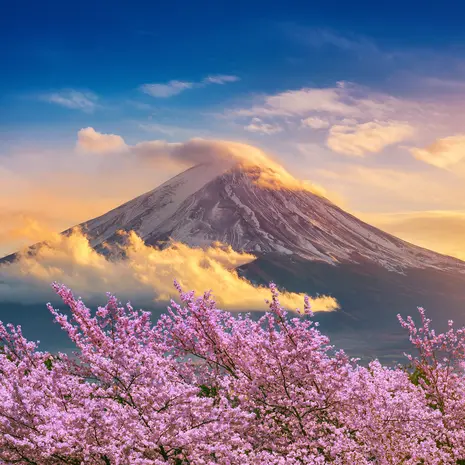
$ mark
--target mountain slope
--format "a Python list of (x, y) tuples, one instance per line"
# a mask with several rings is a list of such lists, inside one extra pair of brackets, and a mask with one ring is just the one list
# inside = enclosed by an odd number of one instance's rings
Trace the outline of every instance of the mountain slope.
[(236, 250), (250, 251), (257, 254), (276, 253), (287, 255), (296, 255), (307, 260), (324, 262), (333, 265), (344, 263), (375, 263), (389, 270), (401, 272), (409, 268), (427, 268), (465, 273), (465, 263), (457, 259), (439, 254), (408, 243), (369, 225), (347, 213), (326, 199), (307, 190), (291, 188), (278, 184), (271, 188), (260, 185), (261, 168), (236, 165), (231, 168), (220, 165), (211, 164), (196, 166), (178, 175), (154, 190), (142, 195), (99, 217), (81, 224), (94, 247), (101, 247), (104, 242), (109, 244), (121, 240), (118, 230), (133, 230), (148, 244), (157, 244), (170, 238), (196, 247), (218, 241), (231, 245)]

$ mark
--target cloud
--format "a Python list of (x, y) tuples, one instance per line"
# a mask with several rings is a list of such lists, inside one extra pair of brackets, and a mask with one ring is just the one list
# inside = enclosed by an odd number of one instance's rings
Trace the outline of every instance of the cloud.
[(321, 129), (325, 129), (329, 127), (330, 125), (329, 121), (326, 120), (318, 117), (307, 117), (309, 118), (302, 119), (301, 122), (301, 127), (308, 127), (316, 130)]
[(145, 93), (153, 97), (160, 98), (167, 98), (172, 96), (177, 95), (186, 90), (192, 88), (194, 84), (190, 82), (172, 80), (165, 84), (153, 83), (155, 84), (145, 84), (141, 86), (141, 90)]
[[(33, 243), (45, 240), (53, 235), (56, 231), (53, 227), (54, 219), (46, 216), (37, 214), (33, 212), (9, 211), (3, 211), (0, 214), (0, 257), (9, 253), (13, 253), (18, 250)], [(1, 252), (5, 246), (4, 254)]]
[(389, 55), (381, 51), (374, 41), (369, 38), (362, 36), (353, 34), (347, 35), (343, 35), (333, 30), (325, 28), (307, 27), (288, 22), (279, 24), (280, 29), (284, 31), (286, 35), (304, 45), (319, 49), (319, 48), (334, 47), (344, 51), (351, 52), (364, 57), (368, 56), (371, 57), (375, 56), (383, 58)]
[(264, 123), (260, 118), (254, 117), (248, 125), (244, 127), (245, 130), (256, 133), (263, 134), (271, 135), (283, 131), (282, 127), (278, 125), (269, 123)]
[[(122, 299), (135, 299), (139, 302), (153, 300), (160, 303), (165, 303), (175, 296), (172, 280), (177, 279), (184, 289), (194, 289), (198, 292), (212, 289), (219, 306), (232, 310), (266, 310), (264, 299), (271, 297), (266, 287), (255, 287), (248, 281), (238, 276), (234, 268), (252, 261), (256, 258), (250, 254), (235, 252), (231, 248), (219, 245), (205, 249), (189, 247), (180, 243), (174, 243), (162, 250), (148, 246), (134, 233), (128, 233), (124, 247), (125, 258), (110, 260), (92, 250), (86, 237), (80, 231), (75, 231), (69, 236), (55, 235), (32, 256), (24, 254), (14, 263), (0, 266), (0, 297), (5, 301), (34, 302), (50, 298), (49, 284), (56, 280), (72, 287), (76, 294), (86, 299), (97, 300), (106, 292), (112, 292)], [(329, 311), (337, 308), (337, 302), (331, 297), (321, 296), (311, 300), (313, 311)], [(291, 310), (302, 307), (304, 294), (288, 293), (281, 294), (281, 302)]]
[(336, 88), (305, 88), (298, 90), (291, 90), (266, 97), (262, 105), (257, 105), (247, 109), (241, 109), (233, 111), (234, 116), (294, 116), (304, 115), (310, 112), (318, 112), (343, 115), (356, 115), (361, 112), (358, 108), (343, 101), (343, 86)]
[[(437, 210), (448, 209), (465, 210), (465, 186), (461, 178), (448, 171), (431, 169), (427, 164), (422, 171), (407, 169), (403, 166), (395, 167), (364, 166), (345, 162), (329, 163), (323, 168), (312, 168), (307, 171), (314, 181), (322, 184), (332, 192), (340, 195), (346, 200), (347, 210), (351, 211), (380, 212), (398, 211), (401, 204), (403, 210)], [(306, 172), (302, 170), (302, 177)]]
[[(321, 134), (328, 130), (328, 144), (334, 151), (360, 157), (366, 153), (379, 151), (387, 146), (414, 136), (413, 126), (417, 137), (418, 127), (425, 127), (433, 115), (437, 122), (444, 116), (443, 110), (430, 103), (397, 98), (391, 95), (373, 91), (367, 88), (348, 82), (338, 82), (335, 87), (317, 88), (305, 88), (287, 91), (272, 95), (256, 97), (256, 103), (248, 108), (228, 109), (224, 116), (235, 120), (248, 130), (254, 130), (258, 132), (260, 128), (271, 130), (275, 127), (282, 127), (283, 137), (288, 136), (298, 142), (313, 142), (317, 140), (321, 143)], [(311, 133), (307, 133), (305, 137), (313, 137), (313, 140), (302, 140), (304, 127), (316, 130)], [(244, 118), (253, 118), (251, 125), (243, 126)]]
[(373, 225), (407, 241), (437, 252), (456, 257), (465, 261), (465, 236), (463, 233), (465, 230), (465, 211), (440, 211), (421, 211), (386, 213), (360, 213), (356, 215)]
[(223, 84), (227, 83), (236, 82), (240, 80), (241, 79), (237, 76), (233, 75), (211, 75), (203, 79), (204, 84)]
[(440, 168), (449, 168), (461, 162), (465, 157), (465, 135), (461, 134), (451, 136), (438, 139), (430, 145), (422, 149), (418, 148), (411, 148), (410, 151), (415, 158), (424, 162)]
[[(225, 170), (230, 168), (235, 164), (240, 164), (257, 184), (270, 189), (286, 189), (306, 190), (317, 195), (324, 195), (322, 189), (306, 181), (302, 181), (295, 178), (280, 164), (259, 148), (246, 144), (232, 141), (197, 138), (193, 138), (185, 142), (167, 142), (163, 140), (142, 141), (134, 145), (126, 145), (121, 137), (116, 135), (101, 134), (92, 128), (85, 128), (78, 131), (78, 149), (98, 153), (120, 153), (123, 149), (130, 159), (135, 161), (139, 160), (153, 166), (160, 166), (161, 162), (165, 168), (169, 166), (176, 167), (180, 170), (199, 164), (206, 163), (221, 164)], [(257, 165), (261, 169), (256, 171)]]
[(91, 127), (81, 129), (78, 133), (77, 147), (79, 151), (101, 154), (118, 152), (126, 149), (127, 146), (122, 137), (118, 135), (110, 134), (105, 134), (95, 131), (95, 129)]
[(375, 153), (379, 152), (388, 146), (402, 141), (410, 137), (414, 134), (414, 130), (409, 124), (404, 122), (390, 121), (384, 122), (375, 121), (371, 122), (353, 125), (335, 125), (331, 127), (327, 142), (328, 147), (334, 151), (346, 155), (358, 157), (362, 157), (369, 153)]
[(203, 163), (213, 163), (222, 164), (226, 170), (236, 164), (240, 164), (245, 171), (249, 173), (254, 182), (263, 187), (273, 189), (280, 189), (305, 190), (320, 196), (324, 195), (321, 189), (309, 182), (296, 179), (280, 164), (259, 148), (246, 144), (232, 141), (220, 140), (213, 140), (198, 138), (194, 138), (182, 143), (171, 143), (159, 140), (141, 142), (128, 148), (131, 154), (149, 163), (176, 163), (184, 167), (188, 167)]
[(143, 84), (140, 88), (143, 92), (153, 97), (160, 98), (168, 98), (177, 95), (186, 90), (196, 87), (203, 87), (212, 84), (221, 84), (221, 85), (238, 81), (240, 78), (233, 75), (211, 75), (198, 82), (193, 82), (172, 80), (167, 83), (155, 83)]
[(72, 109), (77, 109), (87, 113), (92, 113), (97, 107), (98, 96), (91, 92), (83, 92), (70, 89), (72, 90), (65, 90), (58, 92), (41, 95), (40, 99), (44, 101), (66, 107)]

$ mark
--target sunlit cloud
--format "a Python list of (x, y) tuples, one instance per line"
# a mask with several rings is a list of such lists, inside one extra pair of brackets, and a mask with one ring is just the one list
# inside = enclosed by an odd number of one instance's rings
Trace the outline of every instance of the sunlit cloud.
[(426, 165), (424, 171), (404, 170), (395, 167), (363, 166), (353, 163), (332, 163), (323, 168), (309, 169), (308, 173), (314, 181), (323, 185), (330, 191), (340, 195), (346, 200), (346, 209), (352, 213), (361, 211), (368, 212), (380, 212), (399, 211), (400, 204), (403, 210), (419, 211), (424, 210), (443, 210), (447, 209), (465, 210), (465, 187), (462, 179), (447, 171), (443, 170), (438, 171)]
[(235, 110), (231, 114), (238, 116), (294, 116), (304, 115), (311, 112), (320, 112), (344, 115), (350, 115), (359, 114), (359, 110), (355, 107), (343, 101), (343, 92), (342, 88), (305, 88), (298, 90), (292, 90), (265, 97), (262, 105), (256, 105), (250, 108)]
[(465, 261), (465, 211), (440, 211), (417, 211), (409, 212), (379, 213), (359, 213), (357, 216), (375, 226), (407, 241), (437, 252), (456, 257)]
[(127, 148), (123, 138), (120, 136), (112, 134), (103, 134), (96, 131), (91, 127), (81, 129), (78, 133), (77, 148), (82, 151), (87, 152), (100, 154), (117, 152)]
[(464, 159), (465, 159), (465, 135), (460, 134), (457, 135), (441, 138), (424, 148), (411, 148), (410, 150), (413, 156), (417, 159), (440, 168), (449, 168), (455, 165)]
[(346, 155), (358, 157), (362, 157), (369, 153), (375, 153), (379, 152), (388, 146), (405, 140), (414, 134), (414, 128), (407, 123), (394, 121), (381, 122), (377, 121), (353, 125), (335, 125), (331, 127), (327, 142), (328, 147), (334, 151)]
[(92, 113), (97, 107), (98, 95), (88, 91), (83, 92), (71, 89), (41, 95), (39, 99), (49, 103), (56, 104), (67, 108), (80, 110), (87, 113)]
[[(272, 189), (283, 189), (281, 188), (304, 190), (320, 195), (324, 195), (322, 189), (311, 183), (297, 179), (290, 174), (283, 166), (262, 150), (252, 145), (231, 141), (194, 138), (184, 142), (168, 142), (161, 140), (144, 141), (133, 145), (124, 145), (128, 156), (132, 158), (135, 162), (140, 161), (153, 165), (176, 166), (181, 170), (198, 164), (207, 163), (221, 164), (225, 170), (230, 168), (235, 164), (240, 164), (245, 171), (250, 173), (251, 177), (260, 186)], [(112, 139), (120, 136), (100, 134), (92, 128), (85, 128), (85, 134), (89, 133), (91, 136), (89, 142), (85, 139), (91, 149), (95, 143), (97, 149), (107, 149), (107, 137), (119, 149), (120, 144), (124, 144), (123, 139)]]
[(45, 240), (53, 235), (56, 231), (57, 223), (56, 218), (52, 218), (46, 215), (28, 211), (5, 211), (0, 214), (0, 259), (3, 255), (2, 250), (6, 246), (5, 254), (9, 252), (13, 253), (20, 249), (40, 241)]
[[(50, 298), (49, 284), (55, 280), (71, 286), (78, 295), (86, 299), (100, 299), (105, 292), (111, 292), (126, 300), (137, 297), (138, 301), (152, 301), (164, 304), (177, 295), (172, 283), (175, 278), (184, 289), (194, 289), (200, 292), (212, 289), (221, 308), (233, 310), (266, 310), (265, 300), (271, 296), (266, 287), (255, 287), (248, 281), (238, 276), (234, 268), (249, 263), (256, 258), (251, 254), (235, 252), (229, 247), (218, 245), (206, 248), (192, 248), (180, 243), (173, 243), (163, 250), (148, 246), (133, 232), (126, 235), (126, 244), (122, 246), (125, 254), (125, 259), (109, 259), (91, 249), (87, 239), (81, 232), (75, 231), (69, 236), (56, 235), (51, 238), (32, 255), (22, 254), (16, 262), (0, 266), (0, 298), (5, 301), (35, 302)], [(313, 311), (334, 311), (339, 306), (333, 297), (320, 296), (310, 300)], [(281, 303), (291, 310), (302, 308), (304, 294), (282, 292)]]

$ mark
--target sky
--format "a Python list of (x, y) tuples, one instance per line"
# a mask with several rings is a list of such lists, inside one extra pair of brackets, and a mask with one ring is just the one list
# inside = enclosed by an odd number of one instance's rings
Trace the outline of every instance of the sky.
[(320, 186), (331, 200), (362, 219), (411, 242), (465, 259), (465, 38), (463, 19), (464, 7), (455, 2), (361, 2), (172, 1), (168, 2), (52, 1), (17, 1), (4, 5), (0, 25), (0, 58), (0, 257), (102, 213), (160, 184), (187, 167), (175, 160), (137, 156), (128, 147), (151, 147), (155, 144), (185, 142), (193, 138), (239, 142), (260, 148), (284, 166), (293, 176)]

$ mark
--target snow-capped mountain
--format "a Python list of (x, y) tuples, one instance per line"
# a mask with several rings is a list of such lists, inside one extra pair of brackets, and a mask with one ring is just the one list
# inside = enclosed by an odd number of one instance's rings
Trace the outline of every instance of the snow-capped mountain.
[(430, 251), (408, 243), (367, 224), (347, 213), (328, 200), (302, 187), (288, 185), (277, 180), (272, 186), (260, 183), (264, 169), (257, 166), (244, 166), (239, 163), (226, 166), (222, 164), (201, 164), (187, 170), (156, 188), (122, 205), (99, 217), (86, 222), (81, 225), (95, 247), (100, 248), (104, 242), (109, 244), (121, 240), (118, 230), (134, 231), (148, 244), (157, 244), (170, 238), (194, 246), (206, 245), (216, 241), (231, 245), (233, 249), (251, 252), (261, 256), (268, 253), (276, 253), (334, 265), (345, 263), (374, 263), (392, 271), (402, 272), (408, 268), (431, 268), (439, 270), (465, 272), (465, 262)]
[[(257, 285), (267, 285), (271, 280), (288, 291), (334, 296), (340, 305), (338, 312), (320, 312), (315, 315), (336, 345), (368, 360), (374, 357), (384, 357), (388, 363), (395, 359), (399, 361), (408, 341), (398, 325), (396, 315), (415, 315), (417, 305), (425, 307), (437, 326), (451, 318), (459, 325), (465, 325), (465, 262), (412, 245), (359, 220), (282, 172), (232, 160), (229, 165), (215, 163), (197, 165), (176, 176), (158, 187), (98, 217), (80, 225), (97, 251), (109, 255), (121, 249), (112, 246), (126, 239), (118, 231), (135, 231), (147, 244), (163, 246), (169, 238), (195, 246), (203, 246), (217, 241), (231, 245), (234, 249), (251, 252), (257, 259), (236, 269), (239, 274)], [(18, 256), (14, 254), (0, 260), (0, 264), (15, 261)], [(24, 312), (24, 323), (33, 326), (29, 318), (37, 313)], [(28, 249), (31, 256), (41, 247), (40, 243)]]

